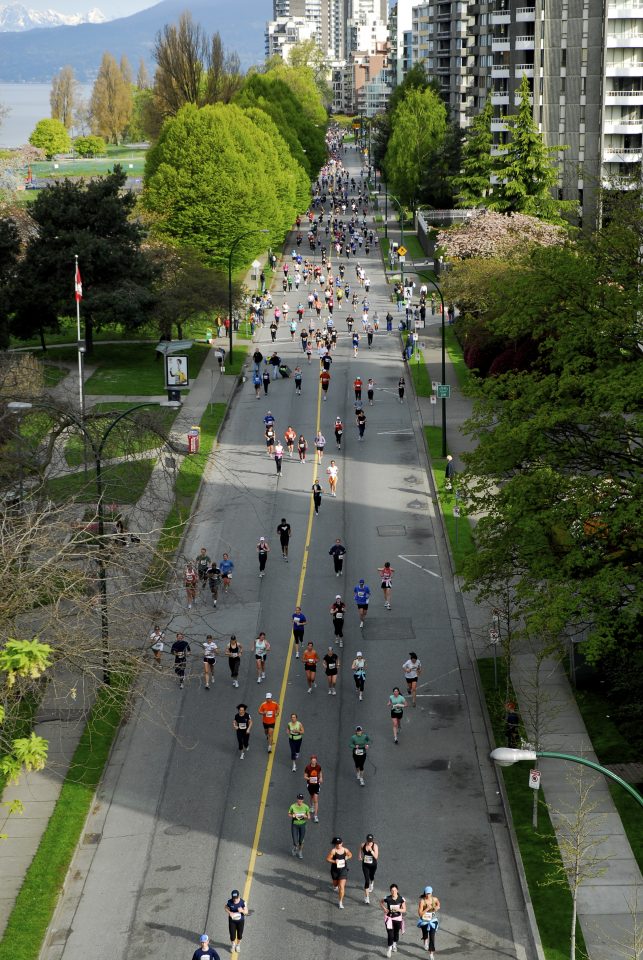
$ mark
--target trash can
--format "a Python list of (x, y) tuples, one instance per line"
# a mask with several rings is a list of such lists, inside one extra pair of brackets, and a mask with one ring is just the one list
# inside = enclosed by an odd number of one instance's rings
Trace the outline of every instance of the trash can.
[(200, 446), (200, 430), (198, 427), (194, 427), (188, 431), (188, 454), (195, 454), (199, 452)]

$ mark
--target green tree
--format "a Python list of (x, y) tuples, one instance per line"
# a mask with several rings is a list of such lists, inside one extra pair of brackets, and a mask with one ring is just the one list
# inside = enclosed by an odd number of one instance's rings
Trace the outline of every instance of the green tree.
[(43, 150), (47, 159), (52, 160), (55, 155), (68, 152), (71, 146), (71, 140), (63, 123), (56, 119), (43, 119), (38, 122), (29, 138), (29, 143), (33, 146)]
[(527, 76), (523, 75), (519, 91), (520, 103), (517, 114), (507, 117), (509, 140), (506, 152), (495, 158), (494, 171), (498, 179), (487, 205), (492, 209), (502, 212), (521, 212), (554, 222), (562, 222), (561, 212), (573, 210), (576, 205), (571, 201), (561, 201), (555, 198), (558, 181), (558, 172), (553, 156), (564, 147), (558, 145), (546, 146), (534, 120), (530, 101), (531, 93)]
[(493, 170), (493, 160), (491, 153), (493, 139), (491, 128), (493, 109), (490, 96), (488, 96), (483, 109), (473, 120), (465, 138), (462, 150), (461, 172), (453, 178), (453, 185), (457, 193), (457, 207), (476, 207), (487, 203), (492, 193), (491, 177)]
[(131, 85), (112, 55), (104, 53), (93, 89), (90, 104), (92, 133), (102, 137), (108, 142), (119, 143), (129, 123), (132, 111), (132, 92)]
[(66, 129), (70, 130), (72, 126), (76, 97), (76, 82), (73, 68), (67, 65), (63, 67), (53, 79), (50, 95), (51, 117), (61, 121)]
[(329, 62), (315, 39), (311, 39), (297, 43), (291, 48), (288, 59), (288, 64), (292, 69), (306, 68), (310, 69), (316, 86), (323, 105), (327, 108), (332, 102), (332, 89), (328, 81), (330, 70)]
[(327, 113), (318, 88), (313, 70), (308, 66), (304, 65), (296, 67), (281, 63), (267, 73), (267, 78), (273, 81), (280, 80), (289, 87), (298, 102), (300, 109), (312, 124), (325, 125), (327, 121)]
[[(154, 249), (154, 256), (160, 268), (160, 277), (155, 289), (158, 297), (156, 315), (160, 339), (171, 340), (176, 332), (178, 339), (183, 339), (183, 325), (190, 320), (197, 319), (207, 313), (211, 316), (213, 312), (228, 312), (228, 280), (227, 271), (217, 270), (204, 264), (198, 253), (187, 247), (180, 249), (162, 244)], [(238, 300), (240, 294), (239, 285), (233, 287), (233, 299)]]
[(156, 276), (149, 258), (140, 248), (145, 235), (140, 222), (130, 217), (137, 199), (129, 192), (123, 192), (126, 174), (117, 166), (112, 174), (84, 183), (64, 181), (38, 193), (30, 211), (38, 232), (27, 243), (25, 254), (19, 265), (14, 297), (13, 334), (24, 340), (43, 331), (58, 329), (58, 317), (74, 311), (73, 277), (74, 273), (74, 254), (78, 254), (83, 284), (82, 316), (85, 328), (88, 354), (93, 350), (93, 329), (116, 324), (132, 331), (149, 320), (156, 301), (151, 286)]
[(421, 187), (427, 177), (430, 158), (443, 142), (446, 131), (446, 107), (434, 90), (428, 87), (423, 90), (411, 89), (400, 103), (392, 117), (392, 130), (385, 159), (385, 168), (388, 182), (402, 202), (415, 209), (420, 198)]
[(0, 350), (6, 350), (9, 346), (10, 339), (9, 334), (8, 321), (11, 308), (11, 292), (18, 258), (20, 250), (20, 239), (18, 229), (15, 220), (10, 217), (1, 217), (0, 222)]
[(77, 137), (74, 141), (74, 148), (79, 157), (88, 158), (105, 155), (107, 148), (104, 139), (99, 136), (89, 135), (87, 136)]
[(445, 136), (439, 147), (434, 149), (428, 161), (428, 174), (421, 188), (421, 199), (424, 204), (437, 209), (451, 209), (455, 204), (455, 194), (453, 184), (453, 179), (461, 167), (463, 135), (459, 123), (452, 121), (447, 124)]
[(378, 169), (382, 169), (392, 129), (392, 119), (399, 105), (411, 90), (424, 90), (430, 87), (439, 95), (440, 89), (437, 81), (429, 79), (423, 64), (417, 63), (406, 72), (403, 82), (395, 87), (387, 103), (385, 113), (379, 117), (373, 131), (372, 142), (372, 151), (375, 164)]

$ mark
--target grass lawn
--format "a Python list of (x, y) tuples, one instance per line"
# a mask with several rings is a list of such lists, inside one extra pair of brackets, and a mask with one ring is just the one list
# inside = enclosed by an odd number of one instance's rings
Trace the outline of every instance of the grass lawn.
[[(3, 726), (2, 735), (3, 743), (8, 744), (14, 740), (29, 737), (33, 728), (33, 722), (40, 700), (40, 695), (30, 694), (21, 694), (17, 703), (8, 702), (5, 704), (6, 716)], [(0, 797), (7, 783), (7, 774), (0, 769)], [(9, 824), (6, 824), (2, 831), (9, 832)], [(3, 756), (0, 752), (0, 762)]]
[[(139, 409), (130, 417), (125, 418), (114, 428), (105, 446), (103, 455), (105, 460), (140, 453), (146, 450), (156, 449), (162, 445), (179, 411), (177, 409), (148, 407)], [(84, 461), (84, 449), (83, 438), (79, 435), (73, 435), (69, 440), (65, 448), (65, 458), (69, 466), (81, 466)], [(91, 409), (92, 414), (110, 411), (118, 412), (130, 408), (131, 404), (127, 402), (96, 403)], [(92, 422), (90, 418), (87, 422), (87, 429), (93, 431), (97, 439), (102, 435), (111, 421), (107, 419)]]
[[(137, 502), (149, 481), (156, 459), (142, 459), (104, 467), (102, 473), (106, 503), (128, 504)], [(54, 502), (62, 502), (73, 499), (83, 502), (96, 502), (96, 476), (94, 470), (88, 469), (87, 474), (82, 470), (78, 472), (51, 479), (46, 482), (47, 493)]]
[(162, 529), (157, 549), (157, 554), (150, 565), (143, 582), (143, 590), (157, 590), (163, 585), (186, 526), (189, 522), (194, 500), (198, 492), (205, 466), (212, 452), (217, 435), (225, 415), (227, 404), (216, 403), (207, 409), (200, 422), (201, 431), (200, 452), (195, 455), (185, 456), (177, 473), (175, 488), (175, 500)]
[(454, 331), (453, 327), (447, 324), (445, 328), (445, 337), (447, 352), (454, 367), (456, 377), (458, 384), (461, 389), (465, 387), (470, 380), (472, 375), (470, 370), (464, 362), (462, 349)]
[(68, 375), (69, 371), (66, 367), (62, 367), (57, 365), (46, 362), (44, 365), (44, 376), (45, 386), (49, 388), (55, 387), (56, 385)]
[[(85, 177), (103, 175), (113, 170), (115, 164), (120, 164), (127, 176), (141, 177), (144, 171), (146, 151), (139, 148), (134, 150), (126, 145), (115, 146), (110, 144), (107, 149), (107, 156), (91, 158), (58, 159), (54, 161), (42, 161), (31, 164), (32, 174), (37, 178), (45, 177), (59, 179), (70, 177)], [(24, 191), (35, 194), (39, 191)]]
[[(516, 764), (502, 770), (516, 835), (545, 955), (548, 960), (568, 960), (572, 909), (571, 893), (566, 885), (543, 885), (544, 876), (554, 868), (544, 863), (544, 857), (558, 856), (558, 849), (547, 806), (539, 791), (538, 830), (534, 831), (532, 824), (532, 791), (528, 784), (528, 764)], [(492, 657), (476, 661), (494, 731), (496, 746), (506, 746), (504, 731), (504, 698), (501, 692), (505, 689), (506, 679), (505, 662), (498, 658), (498, 693), (494, 689), (494, 671)], [(585, 945), (580, 927), (577, 923), (577, 957), (585, 956)]]
[(113, 674), (111, 687), (100, 690), (77, 748), (54, 810), (17, 898), (0, 944), (0, 960), (37, 960), (72, 858), (79, 840), (115, 736), (120, 724), (129, 687), (129, 680)]
[(466, 558), (476, 550), (469, 521), (466, 517), (462, 516), (458, 518), (454, 517), (453, 511), (457, 501), (454, 492), (445, 489), (445, 471), (446, 461), (441, 455), (441, 427), (425, 426), (425, 432), (431, 457), (432, 470), (451, 548), (456, 574), (462, 572)]
[(424, 360), (424, 356), (422, 350), (416, 349), (408, 365), (413, 382), (416, 395), (424, 397), (430, 397), (432, 392), (431, 382), (427, 366)]
[(233, 360), (231, 363), (227, 361), (225, 368), (225, 374), (228, 375), (237, 376), (240, 374), (247, 357), (249, 345), (236, 342), (234, 345)]

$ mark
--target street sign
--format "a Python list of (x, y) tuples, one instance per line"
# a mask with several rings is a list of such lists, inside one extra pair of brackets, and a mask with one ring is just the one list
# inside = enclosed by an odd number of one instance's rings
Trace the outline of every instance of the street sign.
[(438, 383), (437, 381), (432, 381), (431, 387), (432, 385), (432, 391), (434, 394), (437, 393)]
[(454, 505), (453, 510), (453, 514), (454, 518), (459, 518), (460, 516), (460, 507), (456, 505)]
[(541, 774), (540, 770), (532, 769), (529, 775), (529, 787), (537, 791), (540, 788)]
[(401, 254), (400, 254), (398, 259), (400, 264), (404, 264), (405, 262), (405, 256)]
[(437, 403), (437, 397), (434, 395), (433, 394), (430, 398), (430, 402), (432, 405), (436, 405)]
[(407, 253), (407, 249), (402, 245), (400, 245), (397, 250), (398, 254), (400, 257), (404, 257)]
[(437, 384), (437, 394), (438, 398), (443, 399), (450, 399), (450, 385), (446, 384)]

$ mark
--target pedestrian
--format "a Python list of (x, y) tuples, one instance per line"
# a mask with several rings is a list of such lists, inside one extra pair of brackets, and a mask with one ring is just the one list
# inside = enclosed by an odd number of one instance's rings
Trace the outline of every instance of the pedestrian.
[(292, 771), (295, 772), (297, 768), (296, 764), (299, 758), (301, 750), (303, 736), (305, 731), (304, 726), (298, 718), (296, 713), (292, 713), (287, 725), (290, 750), (291, 754)]
[(258, 400), (260, 397), (260, 391), (262, 383), (262, 377), (256, 370), (252, 376), (252, 382), (255, 389), (255, 396)]
[(309, 641), (302, 653), (302, 660), (304, 667), (306, 679), (308, 686), (307, 693), (311, 694), (314, 686), (316, 688), (316, 671), (319, 658), (317, 653), (314, 648), (312, 641)]
[(369, 378), (367, 382), (367, 397), (369, 405), (373, 406), (374, 391), (375, 383), (373, 378)]
[(329, 551), (329, 555), (333, 558), (334, 570), (336, 577), (340, 577), (343, 571), (343, 562), (344, 556), (347, 552), (346, 548), (342, 543), (340, 538), (337, 538), (335, 542)]
[(331, 375), (329, 371), (325, 369), (323, 369), (320, 374), (320, 378), (322, 393), (322, 397), (323, 401), (327, 400), (329, 386), (330, 384)]
[(340, 648), (343, 648), (343, 633), (346, 605), (342, 600), (341, 595), (337, 595), (333, 603), (330, 608), (330, 612), (332, 617), (335, 639), (339, 641)]
[(391, 607), (390, 598), (391, 598), (392, 578), (394, 571), (389, 561), (386, 561), (382, 568), (377, 568), (381, 579), (381, 588), (383, 592), (385, 608), (390, 611)]
[(341, 449), (341, 443), (344, 429), (342, 421), (340, 417), (336, 417), (334, 428), (334, 432), (336, 441), (337, 449)]
[(205, 689), (209, 690), (211, 679), (214, 684), (214, 668), (216, 661), (216, 654), (218, 651), (218, 647), (212, 635), (208, 634), (203, 644), (204, 654), (204, 673)]
[(294, 370), (293, 377), (294, 375), (294, 383), (295, 387), (296, 395), (301, 395), (302, 375), (301, 369), (298, 365)]
[(221, 563), (219, 565), (224, 588), (224, 593), (228, 593), (229, 588), (231, 581), (234, 564), (231, 560), (228, 553), (224, 553)]
[(270, 375), (266, 366), (263, 371), (262, 377), (262, 381), (264, 390), (264, 394), (267, 395), (269, 390), (270, 382)]
[(266, 660), (271, 648), (270, 644), (267, 640), (265, 632), (261, 631), (254, 643), (257, 678), (257, 683), (261, 683), (265, 678)]
[(300, 645), (303, 644), (305, 625), (308, 622), (306, 616), (304, 615), (300, 606), (296, 606), (295, 611), (292, 616), (293, 628), (293, 635), (295, 647), (295, 656), (298, 660), (300, 656)]
[(328, 695), (337, 696), (337, 691), (336, 686), (339, 667), (339, 657), (331, 644), (323, 658), (328, 684)]
[(362, 865), (362, 870), (364, 877), (364, 903), (369, 905), (370, 901), (369, 895), (372, 891), (374, 886), (374, 880), (378, 865), (379, 853), (378, 845), (375, 841), (373, 833), (366, 834), (366, 841), (360, 845), (359, 858)]
[(374, 330), (373, 326), (369, 323), (366, 328), (367, 340), (368, 349), (370, 350), (372, 347), (374, 335)]
[(289, 542), (291, 534), (291, 527), (286, 518), (282, 518), (280, 523), (276, 529), (279, 536), (280, 544), (282, 552), (282, 557), (286, 563), (288, 561), (288, 556)]
[(316, 435), (315, 440), (315, 444), (317, 459), (318, 464), (322, 462), (324, 450), (326, 443), (326, 439), (320, 430)]
[(356, 774), (356, 778), (362, 787), (365, 785), (364, 778), (364, 768), (367, 752), (368, 752), (370, 739), (360, 724), (355, 727), (355, 732), (352, 736), (350, 742)]
[(361, 651), (357, 651), (351, 667), (353, 674), (355, 684), (358, 694), (358, 699), (362, 702), (365, 687), (366, 669), (366, 661)]
[(353, 386), (354, 390), (355, 400), (361, 400), (363, 382), (359, 376), (354, 379)]
[(264, 578), (268, 554), (270, 550), (269, 544), (263, 536), (261, 536), (257, 544), (257, 552), (259, 564), (259, 577)]
[(420, 896), (417, 911), (419, 919), (417, 925), (421, 931), (423, 949), (429, 952), (431, 960), (433, 960), (435, 951), (435, 935), (439, 927), (439, 919), (436, 912), (440, 910), (440, 900), (434, 895), (432, 886), (425, 886), (423, 892)]
[(315, 480), (312, 486), (313, 501), (315, 513), (315, 515), (319, 515), (319, 509), (321, 504), (322, 496), (322, 488), (318, 480)]
[(275, 417), (269, 409), (263, 419), (264, 427), (272, 426), (273, 428), (275, 425)]
[(363, 629), (364, 621), (367, 615), (370, 598), (370, 588), (362, 578), (354, 588), (354, 599), (357, 607), (360, 623), (359, 622), (360, 629)]
[(242, 645), (238, 643), (236, 635), (232, 634), (225, 650), (225, 654), (228, 660), (231, 678), (233, 687), (238, 688), (239, 684), (238, 677), (243, 649)]
[(281, 364), (281, 359), (275, 350), (270, 357), (268, 362), (271, 367), (272, 365), (273, 374), (272, 379), (277, 380), (279, 376), (279, 368)]
[(404, 916), (406, 912), (406, 903), (405, 898), (400, 895), (397, 884), (393, 883), (389, 889), (389, 895), (380, 901), (380, 905), (384, 913), (385, 919), (385, 925), (387, 933), (387, 957), (391, 957), (392, 952), (397, 952), (397, 946), (400, 934), (404, 929)]
[(254, 370), (252, 371), (256, 374), (260, 372), (261, 364), (263, 359), (263, 355), (258, 348), (254, 351), (253, 356)]
[(205, 589), (207, 578), (207, 570), (211, 561), (209, 556), (205, 547), (202, 547), (196, 561), (196, 568), (198, 576), (202, 589)]
[(446, 458), (445, 475), (445, 490), (452, 490), (454, 481), (456, 474), (456, 470), (452, 455), (448, 454)]
[(364, 438), (364, 434), (366, 425), (366, 416), (363, 409), (358, 409), (356, 416), (356, 421), (358, 428), (358, 437), (361, 442)]
[(248, 708), (246, 704), (242, 703), (237, 705), (237, 712), (234, 717), (233, 724), (237, 739), (239, 752), (239, 760), (245, 759), (245, 754), (249, 748), (249, 742), (250, 734), (253, 724), (252, 718), (248, 713)]
[(259, 707), (258, 712), (262, 717), (262, 721), (267, 743), (267, 752), (271, 754), (273, 745), (274, 729), (280, 710), (280, 705), (273, 698), (271, 693), (267, 693), (264, 701)]
[(398, 381), (398, 396), (401, 404), (404, 400), (405, 388), (405, 380), (404, 376), (401, 376)]
[(307, 442), (303, 434), (300, 434), (298, 440), (298, 450), (299, 462), (306, 463)]
[(404, 708), (408, 705), (405, 698), (401, 693), (399, 687), (394, 687), (392, 693), (389, 697), (387, 702), (390, 709), (390, 714), (392, 722), (394, 744), (398, 744), (399, 740), (400, 725), (403, 715)]
[(346, 882), (349, 870), (347, 863), (352, 858), (352, 854), (350, 850), (344, 846), (341, 837), (335, 837), (332, 839), (333, 847), (325, 859), (331, 864), (331, 875), (333, 886), (337, 891), (338, 895), (338, 905), (340, 909), (344, 909), (343, 899), (344, 901)]
[(422, 670), (421, 663), (415, 652), (409, 652), (409, 658), (402, 665), (407, 686), (407, 693), (412, 699), (412, 706), (416, 708), (416, 695), (418, 678)]
[(230, 899), (225, 903), (225, 910), (228, 916), (228, 921), (229, 933), (231, 944), (231, 952), (239, 952), (245, 924), (245, 918), (248, 914), (248, 909), (244, 900), (241, 898), (238, 890), (235, 889), (231, 891)]
[(334, 460), (331, 460), (330, 464), (327, 468), (327, 472), (331, 498), (332, 497), (336, 497), (336, 493), (338, 474), (338, 468)]
[(192, 960), (220, 960), (220, 957), (216, 950), (210, 946), (208, 934), (204, 934), (200, 936), (200, 946), (193, 954)]
[(297, 435), (293, 428), (290, 424), (283, 435), (285, 440), (289, 458), (292, 458), (294, 450), (294, 446), (297, 438)]
[(150, 647), (153, 652), (154, 660), (157, 665), (161, 665), (161, 660), (164, 647), (165, 634), (161, 630), (160, 626), (156, 625), (150, 635), (149, 639), (150, 643)]
[(277, 442), (274, 448), (274, 458), (276, 467), (277, 479), (281, 476), (283, 456), (284, 452), (284, 448), (280, 441)]
[(319, 795), (321, 786), (323, 782), (323, 774), (316, 755), (311, 755), (309, 764), (304, 768), (304, 775), (306, 782), (312, 808), (314, 822), (318, 824), (319, 802)]
[(186, 565), (184, 577), (184, 580), (188, 605), (188, 609), (191, 609), (196, 599), (197, 586), (198, 582), (198, 573), (193, 563), (190, 560)]
[(268, 456), (274, 456), (275, 432), (274, 425), (270, 422), (265, 428), (265, 437), (267, 453)]
[(221, 584), (221, 570), (214, 560), (209, 565), (206, 571), (206, 578), (210, 591), (214, 608), (218, 607), (217, 606), (219, 588)]
[(291, 820), (292, 854), (303, 860), (303, 847), (306, 830), (306, 825), (310, 818), (310, 807), (305, 802), (304, 795), (299, 793), (294, 803), (290, 805), (288, 813)]
[(190, 644), (186, 641), (183, 633), (177, 633), (176, 638), (171, 648), (170, 652), (174, 657), (175, 662), (174, 671), (179, 681), (179, 687), (183, 690), (187, 661), (187, 656), (191, 651)]

